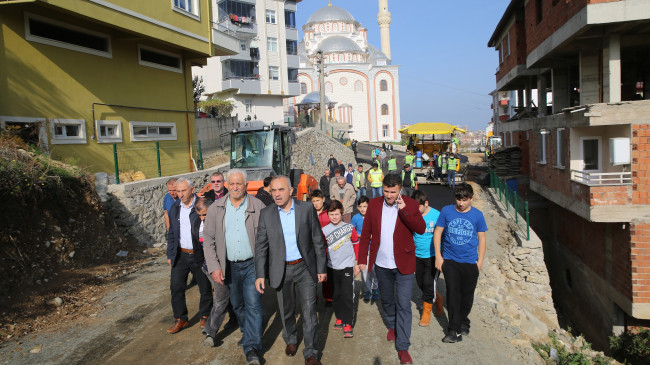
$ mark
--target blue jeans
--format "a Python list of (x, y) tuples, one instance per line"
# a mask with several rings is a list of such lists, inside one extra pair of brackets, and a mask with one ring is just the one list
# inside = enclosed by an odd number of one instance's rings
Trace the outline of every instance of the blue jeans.
[(455, 187), (455, 177), (456, 171), (450, 170), (448, 170), (448, 183), (450, 187)]
[(228, 284), (230, 291), (230, 300), (237, 317), (240, 327), (243, 333), (243, 348), (245, 354), (252, 349), (258, 351), (262, 351), (262, 346), (261, 342), (262, 336), (262, 324), (263, 316), (261, 300), (261, 294), (256, 290), (255, 286), (256, 272), (255, 274), (254, 259), (243, 262), (236, 262), (228, 261)]
[(373, 268), (377, 278), (382, 307), (388, 327), (395, 329), (396, 340), (395, 344), (397, 351), (408, 350), (410, 345), (410, 340), (412, 320), (411, 301), (414, 274), (405, 275), (400, 273), (398, 269), (388, 269), (375, 265)]
[(373, 197), (374, 198), (378, 196), (383, 196), (383, 187), (381, 186), (379, 187), (372, 187)]
[(364, 187), (360, 187), (356, 193), (357, 205), (358, 203), (358, 201), (361, 196), (365, 196), (366, 194), (366, 188)]

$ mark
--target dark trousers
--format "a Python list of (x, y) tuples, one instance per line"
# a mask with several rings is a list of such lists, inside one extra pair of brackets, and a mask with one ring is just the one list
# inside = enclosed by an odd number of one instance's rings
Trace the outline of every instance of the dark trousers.
[(394, 328), (396, 337), (395, 347), (399, 351), (408, 350), (410, 345), (410, 339), (412, 320), (412, 314), (410, 302), (412, 294), (413, 280), (414, 274), (405, 275), (400, 273), (398, 269), (388, 269), (375, 265), (372, 270), (375, 271), (378, 282), (380, 297), (385, 318), (389, 328)]
[(226, 311), (228, 311), (231, 321), (235, 316), (235, 315), (230, 304), (230, 298), (229, 289), (227, 285), (218, 284), (212, 277), (210, 273), (204, 272), (206, 276), (212, 284), (212, 289), (213, 303), (206, 326), (203, 330), (204, 334), (209, 335), (214, 338), (222, 324), (225, 317)]
[(345, 325), (352, 325), (354, 315), (354, 311), (353, 268), (352, 267), (339, 270), (328, 268), (328, 280), (331, 280), (331, 283), (333, 291), (333, 305), (336, 318), (341, 320)]
[(474, 294), (479, 274), (478, 267), (475, 263), (460, 263), (448, 259), (443, 262), (442, 270), (445, 278), (446, 285), (447, 305), (449, 320), (449, 326), (448, 330), (452, 331), (460, 332), (462, 327), (470, 328), (470, 321), (468, 317), (473, 304)]
[(433, 303), (436, 297), (437, 281), (440, 272), (435, 267), (435, 257), (423, 258), (416, 257), (416, 270), (415, 277), (418, 286), (422, 292), (422, 301), (428, 303)]
[[(317, 337), (318, 321), (316, 309), (316, 295), (317, 283), (309, 272), (304, 261), (294, 265), (286, 265), (285, 269), (285, 273), (282, 285), (276, 290), (276, 294), (283, 325), (283, 338), (286, 344), (297, 344), (297, 335), (295, 311), (295, 303), (296, 299), (300, 301), (302, 311), (304, 346), (303, 354), (305, 358), (318, 356), (317, 343)], [(296, 288), (298, 292), (298, 298), (296, 298)]]
[(170, 287), (171, 293), (171, 298), (173, 314), (175, 319), (180, 319), (184, 321), (188, 321), (188, 312), (186, 302), (185, 292), (188, 275), (191, 272), (196, 279), (200, 293), (199, 315), (208, 317), (212, 306), (212, 289), (209, 281), (202, 271), (202, 267), (194, 262), (194, 255), (183, 252), (182, 251), (175, 264), (171, 269)]

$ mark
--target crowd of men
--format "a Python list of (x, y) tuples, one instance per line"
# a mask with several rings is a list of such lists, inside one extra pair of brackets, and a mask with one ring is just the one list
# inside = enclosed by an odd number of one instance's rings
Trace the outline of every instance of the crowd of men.
[[(198, 197), (192, 182), (186, 179), (170, 179), (167, 184), (168, 192), (164, 199), (168, 262), (171, 268), (170, 282), (172, 309), (175, 321), (168, 333), (177, 333), (189, 326), (185, 294), (187, 277), (191, 272), (200, 291), (199, 325), (206, 337), (203, 344), (216, 347), (216, 336), (228, 311), (231, 320), (226, 327), (238, 324), (243, 336), (238, 344), (243, 350), (247, 364), (259, 364), (262, 351), (263, 317), (262, 295), (269, 285), (274, 289), (282, 325), (286, 356), (294, 356), (298, 349), (296, 305), (301, 304), (305, 365), (319, 364), (318, 342), (317, 288), (320, 283), (325, 306), (333, 307), (336, 318), (334, 329), (341, 330), (344, 338), (353, 338), (354, 312), (353, 297), (354, 278), (360, 274), (364, 285), (363, 298), (365, 302), (380, 299), (387, 328), (386, 340), (394, 343), (401, 364), (410, 364), (411, 308), (412, 284), (414, 280), (423, 292), (423, 309), (419, 325), (428, 327), (432, 313), (439, 317), (444, 312), (442, 296), (436, 290), (437, 279), (441, 271), (445, 276), (449, 325), (442, 342), (455, 343), (469, 333), (469, 320), (478, 274), (484, 259), (486, 226), (482, 213), (471, 206), (473, 192), (470, 185), (462, 184), (454, 189), (456, 203), (439, 211), (429, 206), (426, 194), (419, 190), (407, 158), (401, 175), (392, 171), (385, 175), (376, 161), (367, 173), (362, 166), (345, 165), (331, 155), (318, 190), (312, 191), (309, 203), (295, 199), (289, 178), (285, 176), (267, 177), (255, 196), (247, 194), (248, 178), (245, 170), (230, 169), (225, 180), (222, 172), (211, 175), (211, 189)], [(373, 197), (366, 196), (366, 187), (369, 182)]]

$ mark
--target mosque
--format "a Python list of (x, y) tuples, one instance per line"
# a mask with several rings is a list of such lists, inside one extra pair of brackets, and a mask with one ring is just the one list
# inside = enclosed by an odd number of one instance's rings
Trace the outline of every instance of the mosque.
[(378, 22), (380, 26), (381, 44), (381, 51), (367, 42), (367, 30), (345, 9), (330, 4), (314, 12), (303, 27), (304, 37), (298, 46), (299, 65), (298, 76), (301, 95), (289, 98), (288, 102), (293, 104), (295, 117), (299, 120), (307, 115), (320, 102), (317, 66), (317, 52), (322, 51), (326, 67), (325, 86), (328, 107), (327, 120), (337, 126), (347, 126), (349, 130), (349, 137), (362, 141), (398, 141), (400, 137), (398, 130), (400, 126), (400, 108), (398, 66), (391, 63), (389, 29), (391, 18), (388, 9), (388, 0), (379, 0)]

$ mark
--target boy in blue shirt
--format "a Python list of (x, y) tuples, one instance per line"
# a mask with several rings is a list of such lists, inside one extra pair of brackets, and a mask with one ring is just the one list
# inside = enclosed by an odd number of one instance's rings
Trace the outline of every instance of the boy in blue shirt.
[(468, 335), (470, 327), (468, 316), (471, 311), (479, 272), (483, 264), (486, 248), (486, 235), (487, 227), (482, 211), (472, 207), (473, 189), (469, 184), (464, 183), (455, 187), (454, 191), (456, 203), (443, 208), (437, 221), (434, 233), (435, 259), (435, 267), (443, 273), (445, 278), (447, 294), (447, 308), (449, 319), (448, 333), (442, 341), (448, 343), (462, 342), (462, 335)]
[[(378, 283), (374, 271), (369, 272), (367, 267), (361, 272), (362, 276), (362, 280), (365, 284), (365, 288), (363, 294), (363, 298), (364, 302), (368, 303), (372, 297), (373, 302), (379, 300)], [(351, 222), (359, 236), (361, 235), (363, 226), (364, 219), (368, 207), (369, 199), (367, 196), (363, 195), (358, 199), (357, 206), (359, 213), (352, 217)]]
[(413, 233), (413, 237), (415, 245), (416, 265), (415, 277), (418, 286), (422, 292), (423, 308), (419, 325), (423, 327), (429, 326), (429, 324), (434, 303), (436, 307), (435, 315), (440, 317), (443, 313), (443, 297), (437, 291), (437, 280), (440, 273), (435, 267), (435, 251), (433, 241), (433, 236), (436, 223), (440, 214), (439, 210), (429, 207), (427, 196), (422, 190), (415, 190), (410, 197), (419, 203), (419, 210), (422, 215), (426, 225), (426, 230), (424, 234)]

